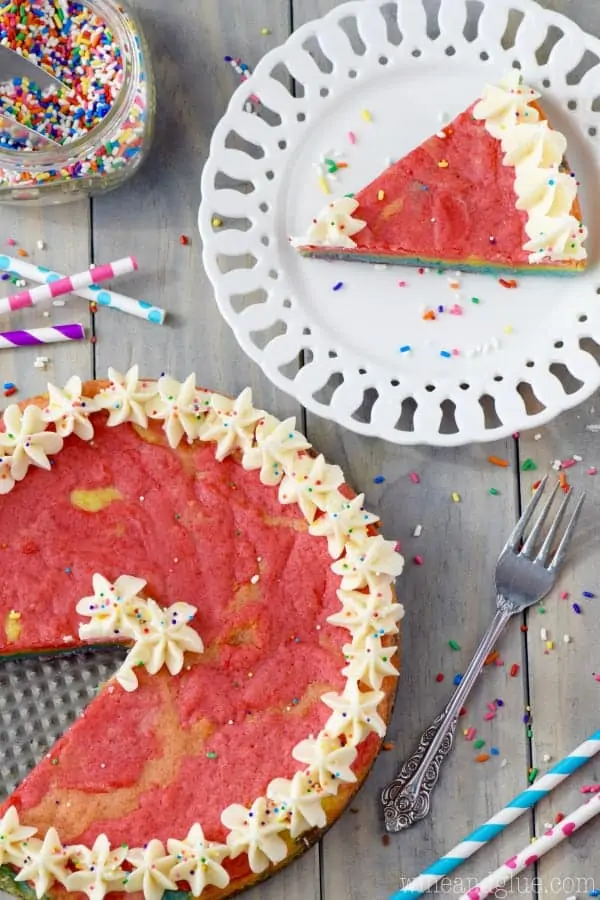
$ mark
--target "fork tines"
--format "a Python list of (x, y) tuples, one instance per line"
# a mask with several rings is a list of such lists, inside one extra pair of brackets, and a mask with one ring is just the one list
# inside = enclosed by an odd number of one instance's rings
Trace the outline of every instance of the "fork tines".
[[(559, 483), (557, 482), (547, 499), (527, 538), (520, 549), (520, 554), (546, 567), (551, 571), (558, 569), (564, 560), (585, 499), (585, 492), (580, 496), (551, 562), (547, 565), (563, 518), (573, 492), (569, 489), (560, 505), (547, 534), (536, 556), (534, 557), (535, 548), (558, 491)], [(502, 552), (510, 551), (514, 553), (518, 552), (526, 529), (541, 500), (549, 481), (547, 474), (541, 481), (532, 498), (513, 530)]]

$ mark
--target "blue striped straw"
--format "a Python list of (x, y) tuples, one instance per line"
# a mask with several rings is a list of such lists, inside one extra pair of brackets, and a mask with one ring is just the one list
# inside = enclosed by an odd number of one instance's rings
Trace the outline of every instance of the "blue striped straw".
[(498, 813), (469, 835), (451, 851), (429, 867), (420, 875), (406, 886), (391, 895), (390, 900), (417, 900), (442, 878), (452, 872), (484, 845), (498, 835), (510, 824), (545, 797), (559, 784), (585, 764), (600, 750), (600, 729), (586, 741), (553, 767), (530, 787), (515, 797)]

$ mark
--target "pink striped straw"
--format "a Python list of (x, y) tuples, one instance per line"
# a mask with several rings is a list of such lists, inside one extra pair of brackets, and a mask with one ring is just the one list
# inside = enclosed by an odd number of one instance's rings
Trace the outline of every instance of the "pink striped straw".
[(127, 257), (111, 263), (99, 265), (77, 274), (59, 279), (32, 289), (29, 289), (0, 300), (0, 314), (31, 307), (52, 299), (112, 278), (131, 273), (139, 267), (134, 257)]

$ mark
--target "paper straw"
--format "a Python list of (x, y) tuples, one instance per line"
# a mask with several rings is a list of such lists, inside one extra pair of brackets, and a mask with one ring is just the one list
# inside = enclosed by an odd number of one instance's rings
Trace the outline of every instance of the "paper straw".
[(596, 795), (579, 807), (557, 825), (545, 831), (543, 835), (523, 849), (461, 897), (460, 900), (483, 900), (496, 890), (504, 885), (525, 869), (535, 863), (549, 851), (568, 838), (577, 830), (600, 813), (600, 795)]
[(483, 846), (503, 831), (509, 825), (534, 806), (572, 773), (578, 770), (600, 751), (600, 729), (570, 754), (554, 766), (544, 775), (536, 780), (534, 784), (511, 800), (503, 809), (470, 834), (447, 854), (430, 866), (420, 875), (405, 887), (392, 895), (389, 900), (415, 900), (425, 893), (440, 880), (451, 873)]
[(62, 277), (36, 288), (25, 290), (0, 300), (0, 314), (31, 307), (52, 299), (109, 279), (135, 271), (138, 267), (136, 260), (132, 257), (127, 257), (108, 264), (99, 265), (71, 276)]
[(85, 335), (84, 325), (77, 323), (60, 325), (24, 330), (19, 330), (4, 332), (0, 332), (0, 349), (45, 344), (84, 339)]
[[(163, 324), (166, 316), (165, 310), (152, 305), (148, 301), (137, 300), (107, 289), (92, 286), (72, 292), (77, 296), (105, 307), (112, 308), (156, 324)], [(22, 259), (3, 254), (0, 257), (0, 269), (37, 283), (49, 283), (65, 277), (46, 267), (32, 264)]]

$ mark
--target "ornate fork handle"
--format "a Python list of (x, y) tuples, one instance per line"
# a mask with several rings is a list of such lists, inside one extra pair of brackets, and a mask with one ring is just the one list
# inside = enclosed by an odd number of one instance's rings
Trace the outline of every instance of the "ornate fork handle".
[(424, 732), (415, 751), (404, 764), (396, 777), (382, 792), (381, 798), (384, 810), (385, 827), (388, 832), (397, 832), (405, 829), (428, 815), (430, 807), (430, 795), (438, 780), (442, 764), (452, 748), (459, 712), (470, 692), (487, 658), (512, 615), (519, 608), (506, 598), (499, 596), (497, 600), (497, 612), (476, 651), (460, 683), (447, 706)]

